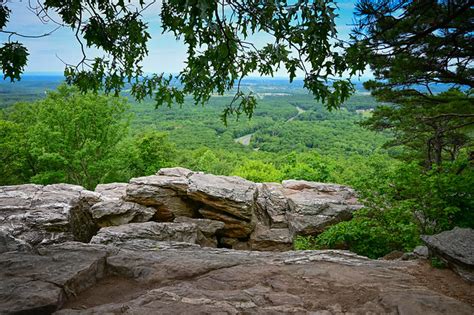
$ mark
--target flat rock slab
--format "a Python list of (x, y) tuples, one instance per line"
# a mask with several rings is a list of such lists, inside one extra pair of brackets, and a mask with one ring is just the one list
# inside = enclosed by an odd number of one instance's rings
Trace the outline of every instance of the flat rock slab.
[(56, 310), (69, 298), (94, 285), (97, 280), (104, 277), (105, 259), (109, 252), (107, 248), (99, 245), (93, 246), (81, 243), (66, 243), (58, 245), (54, 245), (39, 249), (38, 253), (24, 252), (8, 252), (0, 255), (0, 314), (50, 314)]
[(152, 241), (163, 241), (184, 242), (186, 243), (195, 244), (197, 240), (197, 225), (190, 223), (146, 222), (144, 223), (133, 223), (117, 226), (106, 227), (99, 230), (98, 234), (91, 239), (91, 243), (96, 244), (114, 245), (119, 246), (125, 242), (129, 245), (134, 242), (143, 242), (143, 240)]
[[(12, 252), (0, 255), (0, 314), (49, 314), (61, 308), (56, 314), (184, 314), (224, 313), (235, 314), (245, 313), (272, 314), (278, 313), (315, 314), (373, 313), (380, 314), (473, 314), (474, 309), (470, 302), (463, 302), (431, 290), (411, 273), (418, 263), (403, 261), (374, 261), (348, 252), (329, 250), (324, 251), (258, 252), (186, 247), (163, 247), (157, 250), (138, 251), (93, 244), (65, 243), (40, 248), (38, 253)], [(460, 287), (468, 285), (456, 277), (459, 282), (452, 285)]]
[(439, 257), (448, 263), (461, 277), (470, 282), (474, 283), (474, 229), (456, 227), (452, 230), (443, 232), (432, 236), (425, 235), (421, 237), (429, 249), (431, 255)]

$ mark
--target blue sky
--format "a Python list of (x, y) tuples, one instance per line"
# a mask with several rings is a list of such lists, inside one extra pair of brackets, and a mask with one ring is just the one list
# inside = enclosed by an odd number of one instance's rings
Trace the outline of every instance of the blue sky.
[[(12, 41), (16, 39), (23, 43), (28, 49), (30, 54), (26, 72), (43, 73), (62, 73), (64, 65), (60, 59), (72, 64), (77, 63), (81, 57), (79, 46), (74, 37), (73, 30), (66, 28), (60, 28), (50, 36), (39, 39), (17, 38), (13, 37)], [(149, 28), (152, 38), (149, 43), (149, 54), (143, 64), (145, 72), (158, 72), (177, 73), (182, 69), (186, 54), (185, 46), (169, 34), (161, 34), (159, 14), (161, 1), (158, 1), (145, 12), (145, 19), (149, 24)], [(53, 22), (43, 23), (28, 9), (28, 1), (12, 0), (7, 5), (12, 11), (10, 21), (7, 25), (6, 30), (31, 35), (37, 35), (49, 32), (57, 26)], [(354, 1), (337, 1), (339, 8), (337, 24), (339, 33), (345, 38), (351, 28)], [(257, 44), (265, 40), (265, 36), (255, 36), (253, 39)], [(4, 34), (0, 34), (0, 40), (5, 43), (8, 37)], [(88, 55), (99, 54), (96, 50), (90, 49)], [(285, 70), (279, 72), (276, 76), (286, 76)]]

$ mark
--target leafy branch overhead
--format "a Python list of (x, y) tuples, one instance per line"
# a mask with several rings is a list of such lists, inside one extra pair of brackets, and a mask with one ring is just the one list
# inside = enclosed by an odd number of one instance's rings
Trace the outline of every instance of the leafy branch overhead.
[(367, 60), (377, 80), (377, 86), (373, 83), (367, 86), (373, 91), (379, 91), (395, 88), (403, 88), (415, 92), (414, 85), (422, 85), (426, 87), (427, 93), (431, 94), (430, 85), (435, 84), (449, 84), (470, 89), (474, 88), (474, 71), (473, 67), (474, 45), (474, 1), (470, 0), (415, 1), (411, 0), (387, 1), (359, 0), (355, 8), (356, 26), (352, 34), (352, 45), (349, 51), (351, 63), (363, 59)]
[[(164, 32), (172, 33), (187, 46), (186, 65), (179, 74), (172, 76), (161, 74), (145, 75), (141, 63), (149, 52), (147, 46), (150, 36), (143, 14), (154, 2), (139, 1), (138, 6), (124, 1), (96, 0), (46, 0), (40, 7), (41, 13), (58, 12), (64, 25), (73, 29), (82, 49), (83, 57), (77, 65), (67, 64), (65, 72), (67, 82), (77, 85), (82, 91), (94, 91), (103, 90), (108, 93), (118, 94), (127, 84), (131, 85), (131, 94), (139, 100), (153, 96), (157, 106), (164, 104), (182, 103), (185, 95), (191, 95), (197, 104), (204, 104), (215, 93), (222, 95), (230, 90), (236, 95), (223, 114), (224, 121), (231, 114), (251, 116), (256, 103), (255, 95), (248, 91), (243, 91), (240, 87), (241, 80), (250, 74), (272, 75), (281, 67), (286, 68), (291, 82), (297, 75), (304, 74), (304, 86), (331, 109), (336, 108), (349, 97), (353, 88), (349, 80), (339, 77), (348, 70), (344, 54), (340, 52), (341, 42), (337, 40), (335, 22), (337, 6), (332, 0), (312, 1), (230, 1), (174, 0), (164, 1), (161, 8), (161, 26)], [(17, 81), (26, 62), (25, 58), (15, 60), (6, 52), (2, 54), (3, 75)], [(88, 60), (84, 47), (97, 47), (106, 54), (102, 57)], [(9, 17), (9, 10), (4, 4), (0, 11), (0, 25), (4, 33)], [(255, 34), (267, 37), (267, 44), (260, 47), (251, 40)], [(27, 53), (25, 48), (21, 56), (26, 57)]]

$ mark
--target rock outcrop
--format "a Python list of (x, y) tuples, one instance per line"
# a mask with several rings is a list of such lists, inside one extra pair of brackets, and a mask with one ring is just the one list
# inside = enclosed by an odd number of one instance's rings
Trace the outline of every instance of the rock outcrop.
[(355, 191), (348, 187), (339, 185), (311, 182), (299, 180), (287, 180), (282, 183), (284, 196), (287, 198), (289, 209), (286, 216), (290, 230), (292, 235), (313, 235), (321, 233), (329, 226), (338, 222), (351, 219), (353, 211), (361, 208), (361, 206), (357, 201)]
[[(188, 248), (163, 248), (152, 250), (132, 250), (101, 245), (71, 242), (38, 248), (38, 253), (26, 252), (10, 252), (0, 255), (0, 314), (59, 314), (207, 314), (216, 313), (239, 314), (347, 314), (473, 314), (474, 308), (469, 303), (454, 299), (420, 283), (414, 272), (418, 266), (416, 261), (379, 261), (367, 259), (345, 251), (251, 252), (222, 249)], [(463, 283), (452, 283), (459, 288)]]
[(452, 230), (443, 232), (439, 234), (430, 236), (426, 235), (421, 237), (427, 246), (431, 255), (439, 258), (446, 262), (450, 266), (462, 277), (469, 282), (474, 283), (474, 229), (456, 227)]
[[(128, 183), (115, 183), (98, 185), (94, 193), (78, 186), (61, 184), (48, 186), (32, 185), (6, 186), (0, 189), (0, 252), (33, 247), (37, 245), (74, 240), (87, 242), (100, 228), (152, 221), (161, 222), (191, 222), (197, 225), (198, 235), (197, 244), (209, 247), (221, 246), (241, 249), (264, 250), (286, 250), (292, 247), (293, 238), (298, 235), (312, 235), (320, 233), (329, 225), (351, 218), (353, 211), (359, 208), (354, 190), (344, 186), (303, 181), (286, 181), (282, 184), (272, 183), (256, 184), (236, 176), (219, 176), (197, 172), (182, 168), (167, 168), (159, 170), (156, 175), (134, 178)], [(152, 237), (149, 241), (158, 241)], [(180, 238), (173, 241), (181, 242)]]
[[(114, 183), (98, 185), (94, 193), (79, 186), (62, 184), (45, 186), (31, 185), (7, 186), (0, 188), (0, 252), (32, 248), (40, 244), (58, 243), (71, 240), (87, 242), (102, 228), (94, 241), (112, 231), (130, 229), (137, 232), (140, 228), (149, 231), (146, 222), (169, 222), (170, 226), (180, 223), (190, 223), (196, 225), (197, 239), (190, 242), (209, 247), (224, 247), (240, 249), (281, 251), (291, 249), (294, 236), (319, 234), (331, 224), (350, 219), (353, 211), (361, 207), (353, 190), (345, 186), (292, 180), (279, 183), (254, 183), (236, 176), (219, 176), (197, 172), (182, 168), (166, 168), (160, 170), (156, 175), (134, 178), (128, 183)], [(133, 233), (143, 247), (161, 241), (147, 232), (140, 237)], [(183, 242), (182, 237), (172, 239), (165, 237), (168, 241)]]
[(28, 184), (17, 186), (6, 186), (0, 187), (0, 253), (13, 250), (28, 249), (38, 245), (57, 243), (74, 240), (88, 242), (97, 231), (98, 227), (89, 211), (92, 205), (100, 201), (100, 195), (75, 185), (59, 184), (45, 186)]
[(238, 248), (277, 250), (290, 247), (294, 237), (298, 235), (314, 235), (320, 233), (330, 225), (352, 217), (352, 212), (362, 207), (357, 201), (355, 192), (347, 186), (299, 181), (286, 181), (282, 184), (272, 183), (256, 184), (238, 177), (220, 176), (198, 173), (182, 168), (161, 169), (157, 175), (132, 179), (126, 189), (125, 199), (146, 206), (156, 207), (158, 215), (154, 216), (159, 221), (173, 221), (176, 217), (203, 218), (223, 222), (225, 226), (216, 232), (219, 246)]
[(197, 238), (197, 225), (190, 223), (169, 223), (147, 222), (145, 223), (134, 223), (111, 227), (103, 228), (92, 238), (90, 243), (97, 244), (107, 244), (121, 247), (124, 243), (131, 247), (134, 242), (142, 242), (143, 240), (154, 241), (184, 242), (185, 243), (196, 244)]

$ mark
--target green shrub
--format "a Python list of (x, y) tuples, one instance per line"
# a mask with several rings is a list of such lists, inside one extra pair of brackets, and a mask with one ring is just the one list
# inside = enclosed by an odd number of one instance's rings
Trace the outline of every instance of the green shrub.
[(315, 237), (311, 236), (297, 236), (294, 240), (293, 242), (293, 246), (295, 250), (308, 250), (319, 249), (315, 243), (316, 239)]
[(440, 269), (446, 268), (446, 263), (441, 259), (437, 257), (432, 257), (430, 261), (432, 267)]

